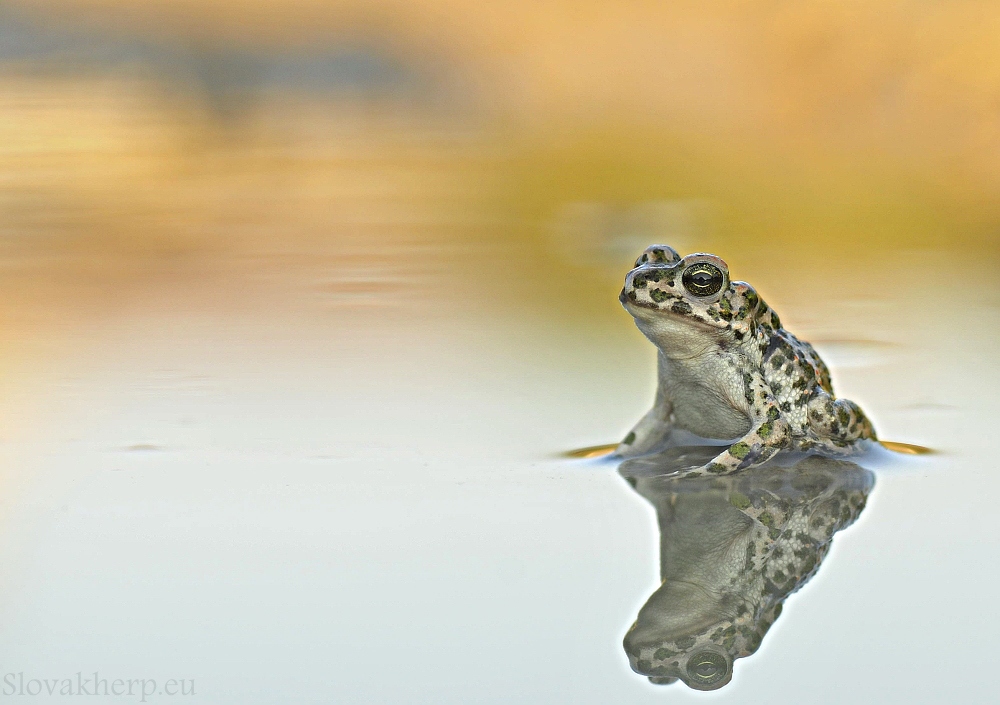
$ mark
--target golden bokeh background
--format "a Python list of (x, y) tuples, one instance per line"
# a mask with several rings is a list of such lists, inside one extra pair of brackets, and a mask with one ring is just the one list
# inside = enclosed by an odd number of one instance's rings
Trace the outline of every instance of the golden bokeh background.
[(334, 301), (376, 303), (391, 290), (432, 297), (476, 276), (461, 297), (472, 305), (505, 304), (605, 321), (624, 268), (646, 241), (721, 252), (766, 291), (789, 280), (891, 260), (900, 250), (947, 249), (995, 262), (1000, 235), (1000, 9), (990, 2), (543, 2), (476, 3), (459, 1), (194, 0), (20, 0), (0, 7), (0, 205), (6, 318), (73, 311), (88, 301), (105, 313), (148, 293), (177, 295), (205, 285), (240, 291), (275, 278), (316, 281)]

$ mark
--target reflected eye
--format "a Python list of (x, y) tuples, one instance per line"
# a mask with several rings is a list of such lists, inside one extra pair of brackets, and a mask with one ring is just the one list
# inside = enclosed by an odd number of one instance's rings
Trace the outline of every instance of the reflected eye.
[(721, 270), (714, 265), (707, 263), (697, 263), (687, 268), (682, 277), (683, 286), (693, 295), (703, 297), (714, 295), (723, 287), (724, 276)]
[(712, 651), (702, 651), (689, 659), (686, 670), (691, 679), (700, 685), (712, 685), (723, 679), (727, 675), (728, 667), (726, 659), (721, 655)]

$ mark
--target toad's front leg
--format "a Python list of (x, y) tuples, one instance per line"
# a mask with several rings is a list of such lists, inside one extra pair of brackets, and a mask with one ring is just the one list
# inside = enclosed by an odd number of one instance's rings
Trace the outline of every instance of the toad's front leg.
[(750, 430), (747, 434), (705, 465), (682, 474), (681, 477), (690, 477), (728, 475), (740, 470), (762, 464), (772, 457), (780, 450), (788, 446), (791, 434), (790, 426), (786, 420), (782, 418), (776, 401), (761, 379), (758, 384), (754, 384), (754, 398), (760, 402)]
[(663, 441), (672, 428), (671, 417), (673, 407), (661, 388), (658, 392), (653, 406), (639, 421), (616, 448), (615, 454), (621, 457), (631, 457), (649, 452)]

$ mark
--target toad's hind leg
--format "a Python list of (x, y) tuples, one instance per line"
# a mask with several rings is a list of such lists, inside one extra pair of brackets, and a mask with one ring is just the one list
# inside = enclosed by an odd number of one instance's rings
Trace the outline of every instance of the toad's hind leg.
[(839, 448), (863, 439), (877, 440), (873, 425), (858, 405), (848, 399), (835, 399), (825, 392), (821, 392), (808, 403), (808, 419), (811, 430), (822, 440), (828, 441)]

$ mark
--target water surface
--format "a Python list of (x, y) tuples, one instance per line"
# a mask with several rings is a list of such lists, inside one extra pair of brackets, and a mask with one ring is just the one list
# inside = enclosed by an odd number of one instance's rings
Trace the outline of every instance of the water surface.
[[(585, 326), (484, 316), (436, 293), (397, 303), (395, 288), (336, 307), (296, 270), (295, 284), (265, 285), (236, 299), (221, 291), (158, 297), (133, 314), (65, 324), (56, 336), (35, 335), (40, 353), (15, 364), (4, 444), (3, 585), (0, 664), (48, 678), (96, 670), (114, 677), (191, 678), (211, 702), (272, 702), (276, 697), (306, 702), (656, 702), (704, 697), (680, 684), (655, 685), (631, 671), (622, 641), (643, 605), (660, 586), (660, 541), (654, 510), (607, 461), (566, 460), (559, 451), (617, 437), (643, 412), (651, 394), (654, 359), (623, 313), (612, 333), (591, 334)], [(944, 295), (912, 305), (919, 285), (902, 268), (896, 295), (879, 301), (773, 302), (784, 318), (809, 317), (841, 340), (874, 339), (882, 343), (867, 364), (832, 368), (840, 393), (860, 399), (887, 438), (931, 445), (942, 452), (880, 468), (867, 507), (855, 523), (837, 534), (816, 576), (790, 597), (756, 653), (737, 662), (732, 682), (713, 696), (738, 702), (808, 696), (811, 701), (936, 702), (959, 693), (965, 702), (989, 701), (989, 670), (998, 543), (989, 527), (997, 488), (990, 441), (997, 368), (991, 346), (998, 310), (987, 301)]]

